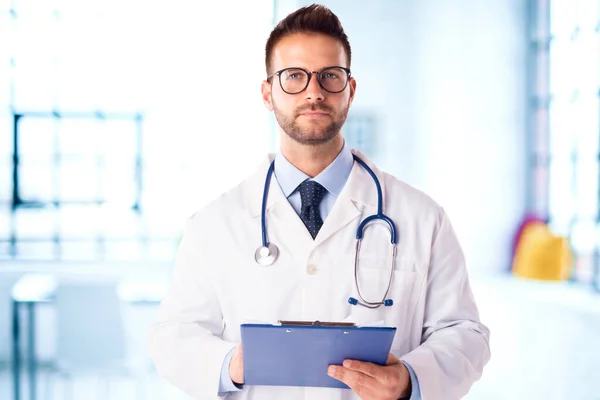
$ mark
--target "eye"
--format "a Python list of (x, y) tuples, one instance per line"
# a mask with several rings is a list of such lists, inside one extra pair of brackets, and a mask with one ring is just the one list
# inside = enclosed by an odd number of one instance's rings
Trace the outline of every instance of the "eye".
[(338, 74), (337, 74), (333, 72), (327, 71), (322, 74), (322, 79), (333, 80), (333, 79), (337, 79), (339, 78)]
[(293, 70), (288, 70), (283, 73), (283, 78), (286, 80), (300, 80), (305, 79), (306, 75), (303, 71), (295, 69), (291, 69)]

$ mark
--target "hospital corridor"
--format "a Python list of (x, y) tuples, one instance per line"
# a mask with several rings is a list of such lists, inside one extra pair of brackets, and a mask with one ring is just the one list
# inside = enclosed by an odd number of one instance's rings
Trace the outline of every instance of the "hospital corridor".
[[(85, 400), (288, 399), (343, 400), (360, 398), (350, 371), (329, 378), (323, 362), (372, 351), (372, 361), (395, 354), (402, 362), (363, 373), (363, 385), (391, 384), (379, 374), (401, 371), (392, 396), (412, 400), (600, 400), (600, 0), (325, 0), (317, 4), (296, 0), (149, 1), (0, 0), (0, 400)], [(340, 346), (331, 344), (362, 333), (369, 339)], [(267, 353), (281, 361), (278, 365), (263, 359)], [(244, 340), (243, 362), (236, 344)]]

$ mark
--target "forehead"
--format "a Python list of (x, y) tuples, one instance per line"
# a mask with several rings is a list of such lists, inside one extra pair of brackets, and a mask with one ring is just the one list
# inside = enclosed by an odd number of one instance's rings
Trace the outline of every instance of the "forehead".
[(281, 39), (273, 49), (272, 63), (273, 71), (290, 67), (300, 67), (312, 70), (319, 70), (325, 67), (338, 65), (341, 66), (347, 66), (347, 60), (343, 45), (338, 39), (322, 34), (299, 33), (286, 36)]

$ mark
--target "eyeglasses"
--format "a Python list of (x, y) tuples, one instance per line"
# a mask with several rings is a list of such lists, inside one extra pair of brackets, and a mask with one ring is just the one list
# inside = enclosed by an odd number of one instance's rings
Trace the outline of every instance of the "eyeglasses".
[(344, 67), (334, 66), (318, 71), (309, 72), (304, 69), (295, 67), (282, 69), (267, 77), (268, 82), (274, 76), (278, 76), (281, 88), (286, 94), (297, 94), (303, 92), (308, 86), (313, 74), (315, 74), (319, 85), (326, 91), (330, 93), (340, 93), (345, 89), (348, 83), (351, 73), (350, 69)]

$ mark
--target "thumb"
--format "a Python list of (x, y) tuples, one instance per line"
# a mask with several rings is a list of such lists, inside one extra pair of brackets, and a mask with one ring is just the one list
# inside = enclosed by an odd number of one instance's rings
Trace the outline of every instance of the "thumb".
[(398, 364), (400, 361), (394, 354), (390, 353), (389, 354), (387, 360), (386, 365)]

